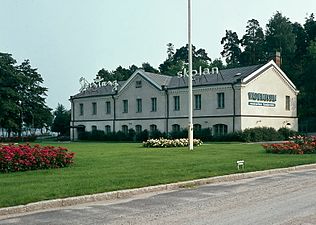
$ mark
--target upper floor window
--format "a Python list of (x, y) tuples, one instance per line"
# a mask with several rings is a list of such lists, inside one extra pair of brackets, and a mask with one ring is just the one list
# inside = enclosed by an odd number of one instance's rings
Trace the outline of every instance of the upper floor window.
[(95, 115), (97, 114), (97, 104), (98, 103), (94, 102), (92, 104), (92, 114)]
[(79, 112), (80, 110), (79, 114), (82, 116), (84, 113), (84, 105), (81, 103), (79, 106)]
[(286, 96), (285, 101), (285, 108), (288, 112), (290, 109), (290, 96)]
[(142, 86), (142, 82), (143, 81), (139, 80), (135, 82), (135, 87), (137, 88), (141, 88)]
[(157, 98), (151, 98), (151, 110), (152, 112), (156, 112), (157, 110)]
[(137, 113), (142, 112), (142, 99), (136, 99), (137, 107), (136, 111)]
[(198, 95), (194, 95), (195, 105), (195, 110), (200, 110), (201, 108), (201, 95), (200, 94)]
[(213, 127), (213, 133), (215, 136), (219, 136), (227, 134), (228, 126), (224, 124), (215, 124)]
[(106, 114), (110, 114), (111, 112), (111, 103), (112, 102), (108, 101), (106, 103)]
[(174, 109), (175, 111), (179, 111), (180, 109), (180, 96), (175, 96), (173, 97), (174, 99)]
[(110, 125), (106, 125), (105, 128), (105, 133), (107, 134), (111, 133), (111, 126)]
[(225, 106), (225, 97), (223, 92), (219, 93), (217, 93), (217, 108), (224, 108)]
[(123, 113), (128, 113), (128, 100), (123, 100)]

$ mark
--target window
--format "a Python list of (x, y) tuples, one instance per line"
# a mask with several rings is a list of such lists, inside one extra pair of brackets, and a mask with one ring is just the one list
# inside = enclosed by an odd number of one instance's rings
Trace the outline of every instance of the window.
[(156, 112), (157, 110), (157, 98), (151, 98), (151, 110), (152, 112)]
[(79, 112), (81, 116), (84, 114), (84, 105), (81, 103), (79, 106), (80, 112)]
[(122, 131), (124, 134), (128, 134), (128, 126), (126, 125), (122, 125)]
[(224, 108), (225, 106), (225, 102), (224, 93), (217, 93), (217, 108)]
[(128, 100), (123, 100), (123, 113), (128, 113)]
[(150, 132), (153, 132), (157, 130), (157, 125), (153, 124), (151, 124), (150, 127)]
[(215, 136), (219, 136), (227, 134), (227, 130), (228, 126), (224, 124), (217, 124), (213, 126), (214, 134)]
[(111, 114), (111, 103), (112, 102), (108, 101), (106, 103), (106, 114)]
[(179, 111), (180, 109), (180, 96), (175, 96), (173, 97), (174, 99), (174, 109), (175, 111)]
[(140, 125), (136, 125), (135, 128), (136, 134), (138, 134), (142, 132), (142, 126)]
[(111, 133), (111, 126), (110, 125), (106, 125), (105, 128), (105, 133), (107, 134)]
[(93, 125), (92, 124), (91, 130), (92, 128), (92, 132), (97, 130), (97, 126)]
[(178, 124), (173, 124), (172, 127), (172, 131), (175, 132), (179, 132), (180, 130), (180, 125)]
[(138, 113), (142, 112), (142, 99), (136, 99), (137, 107), (136, 112)]
[(194, 131), (200, 131), (202, 128), (200, 124), (194, 124), (193, 129), (194, 127)]
[(142, 81), (140, 80), (138, 81), (136, 81), (135, 86), (137, 88), (141, 88), (142, 86)]
[(285, 108), (288, 112), (290, 109), (290, 96), (286, 96)]
[(92, 104), (92, 114), (95, 115), (97, 114), (97, 104), (98, 103), (94, 102)]
[(194, 95), (195, 99), (195, 110), (201, 110), (201, 95), (200, 94), (198, 95)]

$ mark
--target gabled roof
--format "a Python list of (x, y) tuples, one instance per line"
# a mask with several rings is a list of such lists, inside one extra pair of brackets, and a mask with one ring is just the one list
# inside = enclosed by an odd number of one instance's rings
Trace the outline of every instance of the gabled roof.
[(168, 85), (168, 84), (172, 77), (170, 76), (158, 74), (146, 72), (142, 69), (137, 69), (131, 76), (124, 84), (121, 89), (122, 90), (133, 80), (135, 76), (139, 75), (141, 76), (158, 89), (161, 90), (163, 85)]
[[(275, 61), (271, 61), (263, 65), (258, 65), (243, 67), (234, 68), (221, 70), (216, 74), (210, 74), (195, 76), (193, 77), (193, 81), (192, 83), (194, 87), (200, 86), (221, 85), (238, 83), (242, 83), (246, 84), (251, 81), (258, 76), (271, 67), (275, 68), (293, 90), (297, 92), (297, 90), (295, 86), (282, 70), (273, 62)], [(118, 93), (122, 91), (133, 80), (135, 76), (141, 76), (159, 90), (163, 90), (163, 87), (170, 89), (186, 88), (188, 85), (188, 77), (169, 76), (147, 72), (141, 69), (137, 69), (131, 76), (127, 81), (119, 81)], [(94, 96), (104, 96), (116, 94), (113, 90), (112, 86), (107, 85), (101, 87), (89, 89), (85, 91), (73, 96), (72, 98), (78, 98)]]

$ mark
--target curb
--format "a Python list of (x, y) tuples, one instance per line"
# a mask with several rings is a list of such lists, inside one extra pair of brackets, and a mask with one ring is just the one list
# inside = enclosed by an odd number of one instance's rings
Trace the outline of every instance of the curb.
[(190, 187), (222, 182), (233, 181), (264, 176), (284, 173), (288, 173), (296, 171), (309, 170), (316, 169), (316, 164), (307, 164), (309, 165), (304, 165), (278, 169), (273, 169), (269, 170), (244, 173), (233, 174), (187, 181), (168, 184), (160, 185), (131, 189), (116, 191), (74, 197), (36, 202), (12, 207), (0, 208), (0, 216), (6, 216), (14, 214), (26, 213), (31, 212), (50, 209), (76, 205), (81, 204), (99, 201), (114, 200), (118, 199), (127, 198), (135, 195), (155, 192), (172, 190), (176, 190), (182, 188)]

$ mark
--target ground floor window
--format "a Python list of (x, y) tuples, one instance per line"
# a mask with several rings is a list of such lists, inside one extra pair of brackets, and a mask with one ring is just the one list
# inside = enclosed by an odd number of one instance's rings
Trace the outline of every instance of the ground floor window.
[(193, 127), (195, 131), (200, 131), (202, 128), (201, 124), (194, 124), (194, 126)]
[(180, 125), (178, 124), (173, 124), (172, 127), (172, 131), (175, 132), (179, 132), (180, 130)]
[(122, 131), (124, 134), (128, 134), (128, 126), (126, 125), (122, 125)]
[(96, 131), (97, 130), (97, 126), (94, 125), (90, 128), (92, 128), (92, 131)]
[(137, 125), (135, 126), (136, 134), (138, 134), (142, 132), (142, 126), (141, 125)]
[(105, 133), (107, 134), (111, 133), (111, 126), (110, 125), (106, 125), (105, 128)]
[(213, 127), (213, 133), (215, 136), (219, 136), (227, 134), (228, 126), (224, 124), (215, 124)]
[(150, 127), (150, 132), (156, 131), (157, 129), (157, 125), (153, 124), (151, 124)]

